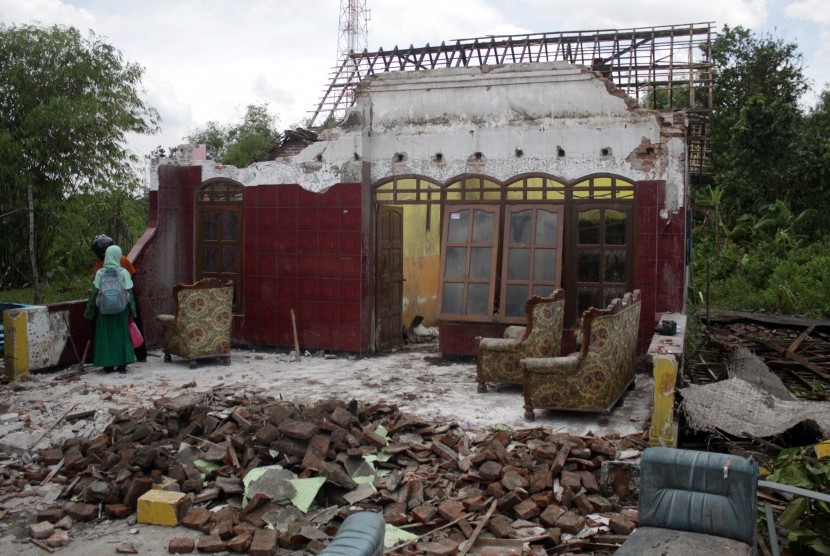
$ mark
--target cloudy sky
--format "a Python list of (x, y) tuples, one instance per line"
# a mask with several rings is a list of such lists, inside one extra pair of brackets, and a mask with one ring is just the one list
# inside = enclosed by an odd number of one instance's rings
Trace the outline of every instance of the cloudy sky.
[[(337, 58), (340, 0), (0, 0), (0, 21), (7, 24), (41, 23), (70, 25), (97, 33), (123, 52), (125, 58), (145, 67), (144, 84), (148, 101), (158, 109), (163, 119), (161, 133), (150, 137), (131, 137), (130, 146), (140, 157), (156, 146), (171, 147), (181, 143), (185, 135), (213, 120), (222, 123), (237, 121), (247, 104), (268, 102), (282, 129), (301, 123), (320, 99)], [(571, 0), (366, 0), (370, 14), (368, 49), (402, 47), (489, 35), (636, 27), (715, 21), (718, 27), (740, 25), (799, 43), (808, 73), (818, 91), (830, 80), (830, 0), (590, 0), (582, 3)]]

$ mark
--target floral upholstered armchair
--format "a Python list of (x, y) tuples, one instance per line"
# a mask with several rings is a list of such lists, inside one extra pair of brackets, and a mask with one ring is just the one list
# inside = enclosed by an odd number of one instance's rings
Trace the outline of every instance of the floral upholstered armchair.
[(177, 284), (173, 291), (176, 302), (176, 315), (157, 315), (156, 319), (163, 325), (163, 336), (162, 340), (165, 362), (171, 361), (173, 355), (189, 360), (189, 368), (195, 368), (198, 359), (220, 357), (225, 365), (230, 364), (230, 346), (232, 315), (232, 302), (233, 288), (231, 284), (214, 278), (208, 278), (191, 285)]
[(561, 350), (564, 313), (564, 291), (558, 288), (548, 297), (532, 296), (526, 303), (527, 327), (512, 326), (505, 330), (503, 338), (478, 338), (479, 346), (477, 358), (477, 372), (478, 392), (486, 392), (488, 382), (518, 384), (522, 384), (522, 370), (519, 362), (524, 358), (533, 357), (552, 357), (558, 355)]
[(581, 326), (582, 343), (580, 351), (563, 357), (525, 358), (521, 363), (523, 370), (523, 392), (525, 403), (525, 420), (534, 421), (534, 408), (581, 411), (601, 413), (600, 423), (606, 423), (611, 410), (625, 391), (634, 382), (634, 367), (641, 309), (640, 290), (635, 290), (620, 299), (616, 299), (605, 309), (590, 308), (583, 313)]

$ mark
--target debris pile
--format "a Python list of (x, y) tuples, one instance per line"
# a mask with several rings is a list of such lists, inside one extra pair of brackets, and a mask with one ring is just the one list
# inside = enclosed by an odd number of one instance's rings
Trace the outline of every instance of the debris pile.
[(323, 401), (309, 407), (261, 396), (220, 391), (209, 394), (190, 394), (154, 400), (154, 406), (117, 414), (103, 433), (91, 438), (72, 437), (59, 448), (44, 449), (40, 466), (22, 466), (15, 472), (4, 472), (2, 487), (21, 487), (28, 483), (61, 485), (56, 503), (40, 512), (28, 532), (38, 546), (55, 547), (69, 543), (72, 521), (92, 521), (103, 517), (126, 518), (137, 513), (138, 522), (187, 527), (167, 547), (170, 553), (227, 551), (260, 555), (305, 550), (315, 553), (326, 546), (347, 514), (363, 509), (384, 514), (388, 554), (452, 554), (491, 550), (499, 554), (612, 553), (636, 526), (637, 467), (625, 461), (638, 457), (645, 444), (638, 435), (608, 438), (575, 436), (543, 429), (468, 431), (454, 424), (424, 422), (388, 404), (361, 406), (356, 402)]

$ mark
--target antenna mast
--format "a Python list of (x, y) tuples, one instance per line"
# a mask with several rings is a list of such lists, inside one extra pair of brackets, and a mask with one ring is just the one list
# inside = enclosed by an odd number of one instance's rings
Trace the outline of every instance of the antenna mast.
[(367, 48), (368, 40), (368, 28), (369, 12), (366, 7), (366, 0), (341, 0), (340, 7), (338, 49), (337, 55), (339, 64), (352, 52), (359, 53)]

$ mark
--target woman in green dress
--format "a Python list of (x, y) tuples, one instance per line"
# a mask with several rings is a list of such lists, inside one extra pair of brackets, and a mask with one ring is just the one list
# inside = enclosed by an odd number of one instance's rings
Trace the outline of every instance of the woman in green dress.
[[(104, 372), (110, 373), (116, 370), (121, 373), (125, 373), (128, 364), (135, 362), (135, 356), (129, 332), (129, 317), (137, 315), (132, 293), (133, 285), (132, 279), (128, 271), (121, 267), (120, 261), (122, 254), (121, 248), (116, 245), (112, 245), (106, 249), (103, 267), (96, 272), (91, 293), (87, 303), (84, 317), (91, 321), (98, 312), (95, 330), (93, 365), (103, 367)], [(103, 314), (96, 304), (102, 283), (108, 269), (117, 269), (122, 286), (127, 293), (128, 302), (123, 310), (116, 314)]]

